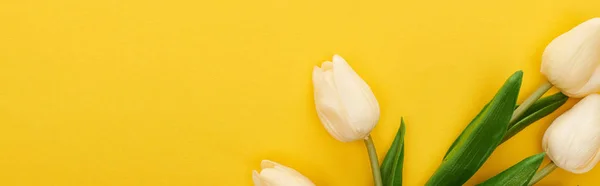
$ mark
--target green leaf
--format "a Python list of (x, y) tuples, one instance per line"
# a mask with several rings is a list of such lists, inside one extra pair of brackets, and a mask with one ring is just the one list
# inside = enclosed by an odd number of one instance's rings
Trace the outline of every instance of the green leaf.
[(404, 154), (404, 144), (405, 128), (405, 124), (403, 118), (401, 120), (401, 124), (392, 144), (385, 157), (382, 163), (381, 169), (382, 177), (383, 182), (384, 186), (402, 186), (402, 177)]
[[(452, 150), (457, 143), (458, 142), (459, 142), (458, 138), (456, 139), (455, 140), (446, 153), (443, 159), (447, 159), (446, 158), (448, 155)], [(486, 110), (489, 105), (489, 104), (490, 103), (486, 104), (482, 110), (482, 111)], [(480, 112), (477, 117), (481, 114)], [(464, 134), (464, 131), (463, 132)], [(460, 139), (460, 136), (459, 137)]]
[(436, 186), (443, 185), (462, 185), (481, 167), (500, 143), (507, 131), (509, 122), (515, 107), (523, 75), (523, 71), (517, 71), (509, 78), (492, 99), (471, 122), (463, 131), (450, 148), (440, 166), (429, 180), (426, 185)]
[(562, 93), (558, 93), (553, 95), (543, 98), (535, 102), (515, 123), (511, 123), (507, 132), (502, 142), (506, 141), (531, 124), (536, 121), (548, 115), (556, 110), (564, 104), (565, 104), (568, 99), (568, 97)]
[(541, 153), (529, 157), (523, 160), (502, 172), (478, 185), (483, 186), (526, 186), (530, 181), (535, 174), (537, 169), (538, 169), (544, 159), (545, 153)]

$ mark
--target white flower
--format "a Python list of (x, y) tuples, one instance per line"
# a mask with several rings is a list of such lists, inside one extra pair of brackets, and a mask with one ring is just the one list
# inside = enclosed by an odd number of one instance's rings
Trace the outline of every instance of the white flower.
[(314, 98), (318, 115), (322, 123), (329, 133), (336, 139), (343, 142), (348, 142), (366, 138), (378, 122), (380, 112), (378, 103), (373, 93), (367, 84), (348, 64), (343, 58), (338, 55), (333, 55), (333, 62), (328, 61), (323, 63), (320, 68), (315, 65), (313, 72)]
[(261, 169), (260, 173), (255, 170), (253, 171), (252, 175), (255, 186), (316, 186), (310, 180), (295, 170), (285, 166), (272, 161), (266, 160), (261, 161)]
[(541, 71), (553, 85), (560, 89), (563, 93), (571, 97), (583, 97), (589, 94), (600, 91), (600, 18), (594, 18), (582, 23), (569, 31), (555, 38), (546, 48), (543, 54), (542, 59)]
[(552, 161), (559, 167), (573, 173), (584, 173), (589, 171), (597, 164), (600, 159), (600, 94), (591, 94), (584, 98), (571, 109), (560, 116), (555, 120), (545, 133), (542, 146)]

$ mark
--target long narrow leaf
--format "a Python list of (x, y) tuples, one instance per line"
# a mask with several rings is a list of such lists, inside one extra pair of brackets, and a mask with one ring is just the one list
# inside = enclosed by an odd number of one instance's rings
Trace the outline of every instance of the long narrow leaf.
[(536, 121), (548, 115), (556, 110), (564, 104), (565, 104), (568, 99), (568, 97), (562, 93), (558, 93), (553, 95), (543, 98), (535, 102), (515, 123), (511, 123), (507, 132), (502, 142), (506, 141), (531, 124)]
[(530, 181), (534, 175), (544, 159), (545, 153), (541, 153), (529, 157), (523, 160), (502, 172), (478, 185), (483, 186), (526, 186)]
[(515, 107), (523, 75), (522, 71), (517, 71), (507, 80), (494, 97), (463, 131), (450, 148), (440, 166), (429, 180), (426, 185), (432, 186), (447, 185), (462, 185), (480, 168), (499, 144), (507, 131), (509, 122)]
[(382, 177), (383, 182), (384, 186), (402, 186), (402, 177), (404, 154), (404, 144), (405, 128), (405, 124), (403, 118), (401, 120), (401, 124), (392, 144), (385, 157), (382, 163), (381, 169)]

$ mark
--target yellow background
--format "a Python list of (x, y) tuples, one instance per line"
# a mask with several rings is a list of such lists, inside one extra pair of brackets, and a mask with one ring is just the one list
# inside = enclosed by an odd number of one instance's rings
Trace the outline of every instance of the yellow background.
[[(251, 170), (259, 169), (260, 159), (270, 159), (293, 167), (323, 186), (360, 186), (373, 184), (363, 142), (343, 143), (333, 140), (319, 122), (313, 107), (311, 69), (336, 53), (342, 55), (371, 86), (381, 105), (381, 119), (373, 134), (380, 158), (385, 154), (403, 115), (407, 123), (404, 184), (423, 185), (439, 164), (449, 145), (512, 72), (521, 69), (526, 73), (521, 95), (530, 94), (544, 79), (538, 71), (541, 52), (550, 40), (586, 19), (600, 15), (600, 0), (506, 0), (500, 1), (464, 0), (384, 0), (364, 1), (324, 0), (149, 0), (0, 0), (0, 185), (12, 186), (31, 185), (57, 186), (76, 185), (213, 185), (217, 186), (251, 185)], [(499, 148), (467, 185), (478, 183), (532, 154), (541, 152), (540, 142), (545, 128), (557, 114), (536, 123)], [(600, 185), (600, 167), (589, 173), (578, 176), (558, 169), (539, 185)], [(577, 100), (571, 100), (560, 112), (570, 107)]]

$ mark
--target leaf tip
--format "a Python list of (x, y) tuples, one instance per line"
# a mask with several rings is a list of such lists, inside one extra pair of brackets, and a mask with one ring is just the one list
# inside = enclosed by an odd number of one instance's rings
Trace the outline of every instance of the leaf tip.
[(514, 72), (516, 73), (513, 73), (509, 79), (513, 80), (518, 79), (520, 81), (522, 78), (524, 74), (525, 73), (521, 70), (518, 71)]

